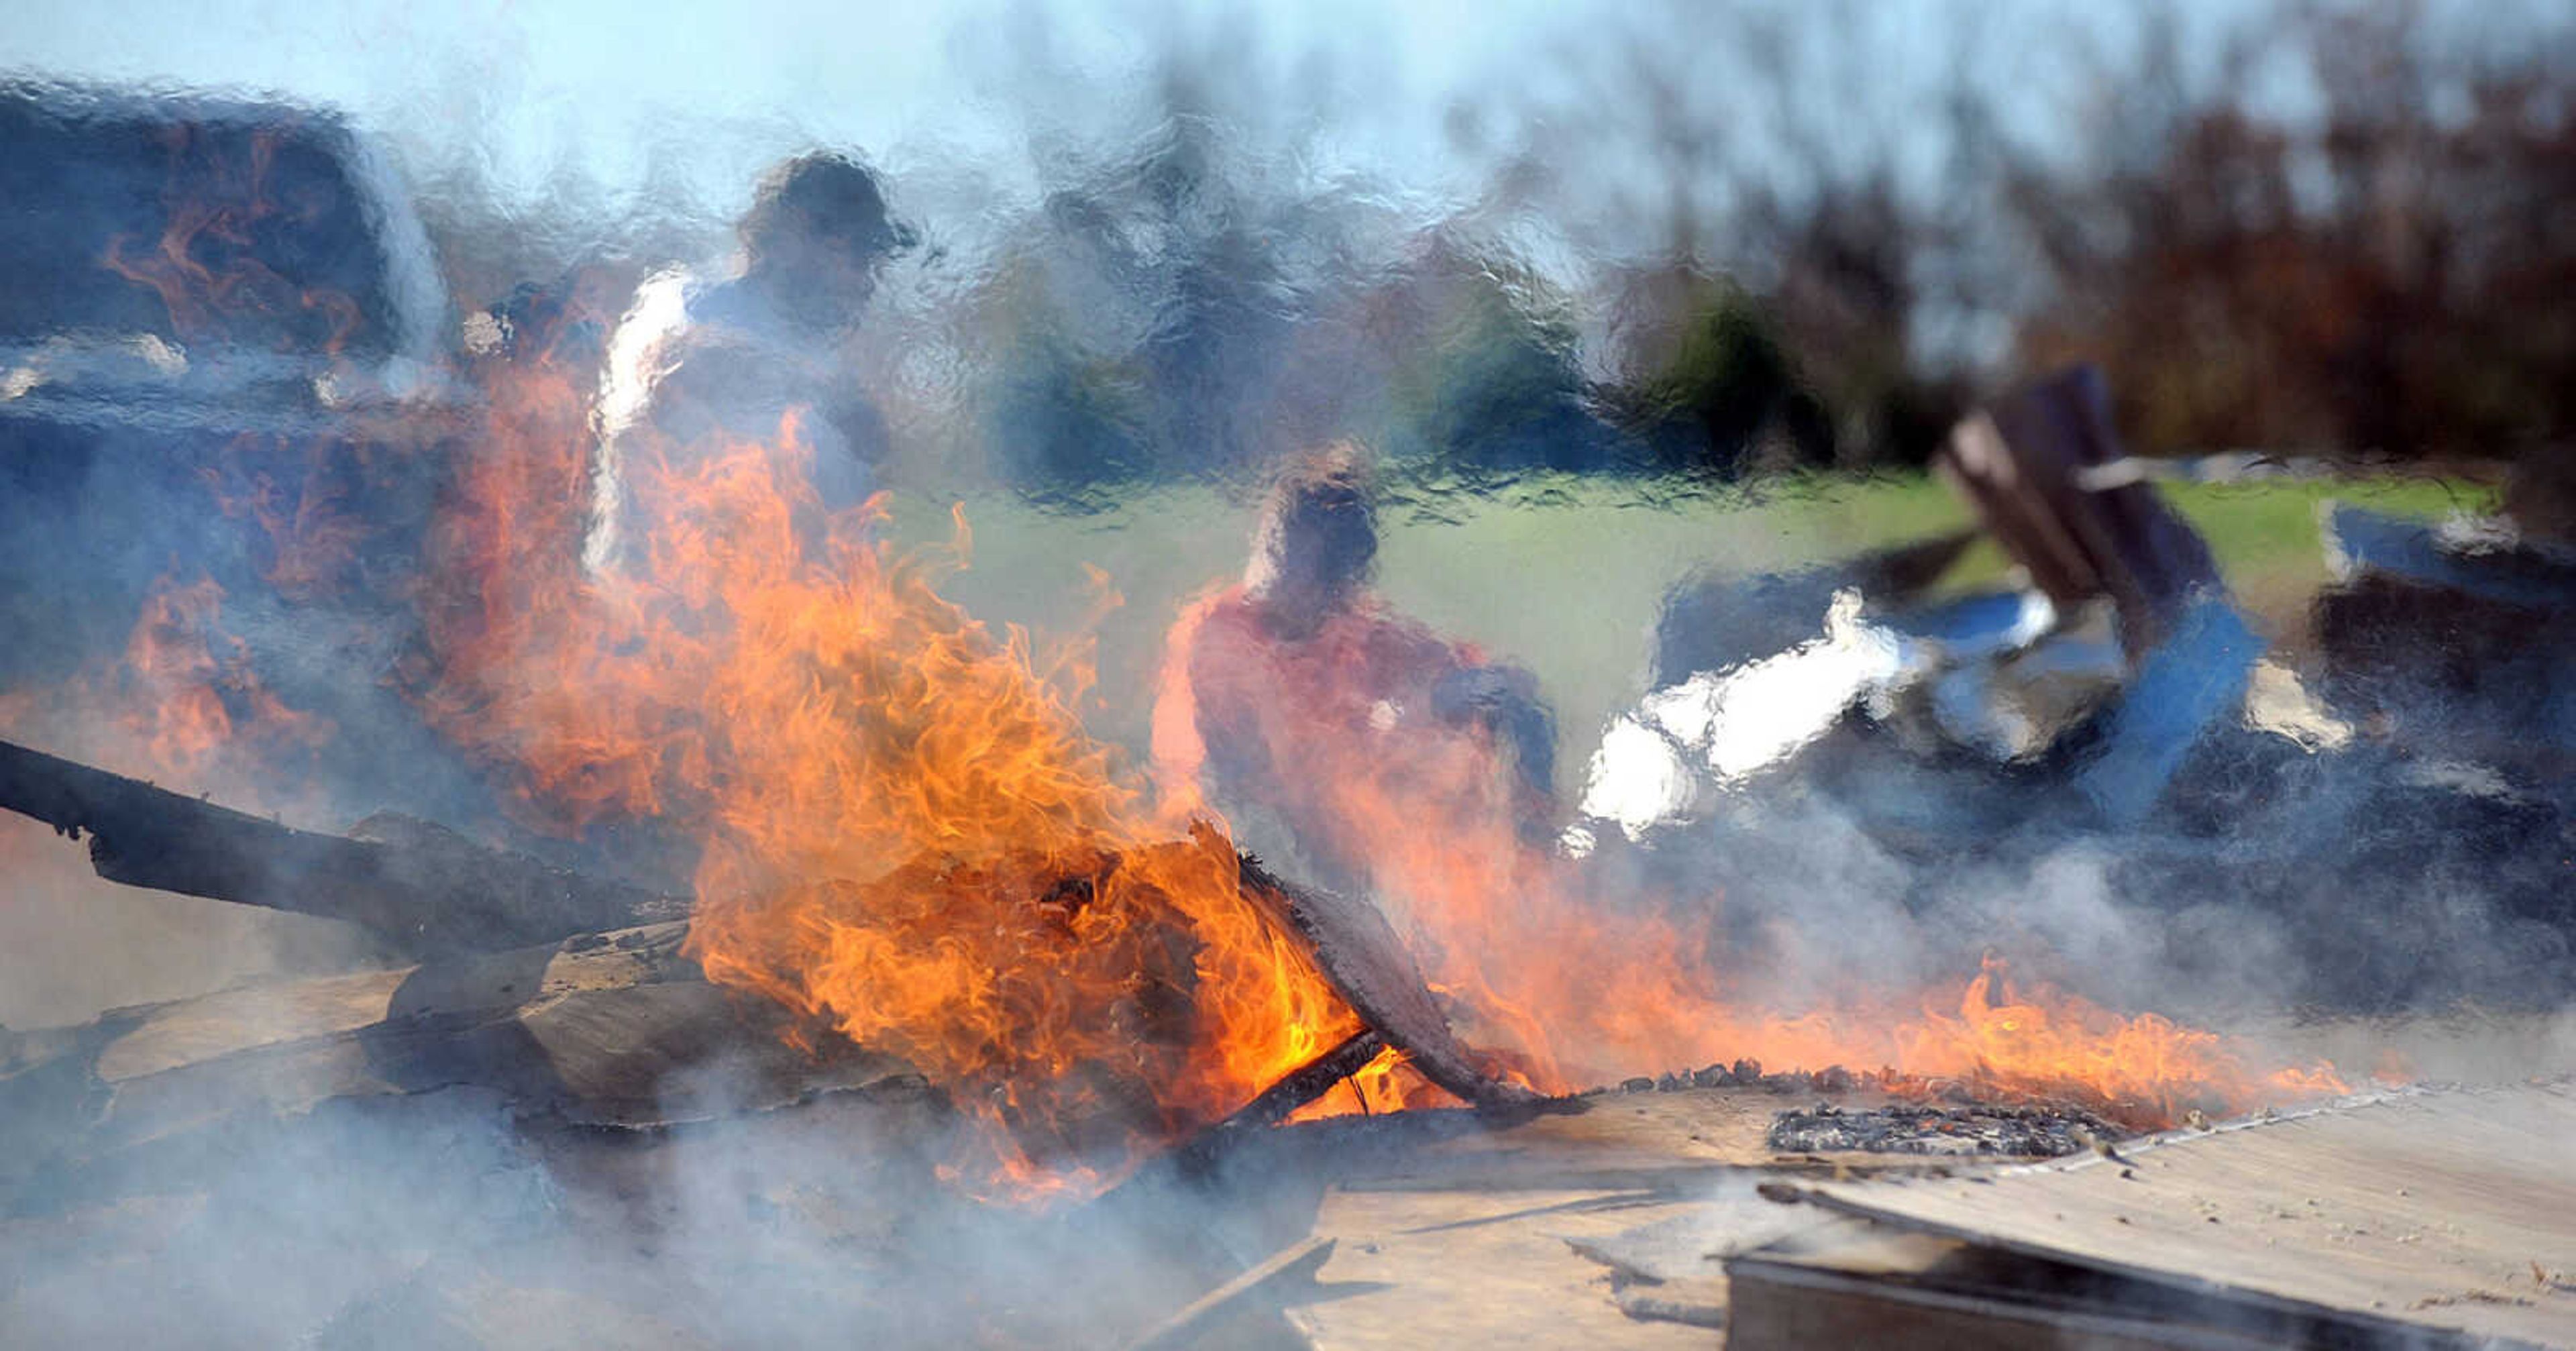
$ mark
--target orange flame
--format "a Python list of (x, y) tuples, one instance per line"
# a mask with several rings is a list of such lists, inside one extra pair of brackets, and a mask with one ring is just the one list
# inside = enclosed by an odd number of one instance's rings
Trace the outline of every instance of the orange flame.
[(245, 433), (226, 446), (218, 464), (207, 467), (199, 475), (223, 515), (258, 526), (264, 547), (259, 573), (283, 598), (299, 601), (329, 598), (351, 590), (357, 579), (360, 555), (379, 527), (352, 503), (344, 478), (364, 482), (369, 454), (365, 445), (319, 436), (297, 446), (284, 437), (266, 438)]
[(467, 588), (430, 630), (439, 677), (424, 706), (448, 734), (517, 771), (525, 805), (563, 827), (629, 814), (703, 823), (691, 949), (713, 979), (763, 991), (832, 1030), (906, 1058), (956, 1091), (973, 1127), (963, 1172), (1011, 1194), (1097, 1188), (1155, 1144), (1234, 1108), (1359, 1025), (1304, 955), (1239, 898), (1236, 854), (1219, 835), (1157, 828), (1111, 752), (1086, 736), (1070, 709), (1090, 675), (1079, 650), (1043, 662), (1019, 629), (997, 637), (933, 589), (943, 569), (965, 566), (964, 519), (946, 555), (903, 556), (877, 540), (881, 502), (832, 522), (820, 540), (794, 417), (772, 445), (696, 446), (637, 467), (630, 490), (651, 528), (640, 567), (593, 577), (579, 566), (580, 426), (562, 378), (539, 368), (494, 393), (493, 436), (438, 536), (443, 565)]
[(1402, 711), (1429, 706), (1423, 661), (1362, 675), (1350, 653), (1408, 644), (1418, 653), (1437, 640), (1364, 602), (1300, 643), (1268, 641), (1235, 590), (1202, 597), (1177, 624), (1156, 722), (1158, 775), (1179, 803), (1196, 804), (1203, 768), (1202, 715), (1226, 735), (1256, 738), (1273, 764), (1257, 788), (1304, 841), (1363, 879), (1394, 919), (1471, 1038), (1516, 1056), (1536, 1087), (1559, 1092), (1677, 1065), (1752, 1058), (1775, 1068), (1886, 1067), (1896, 1080), (1965, 1080), (1989, 1095), (2074, 1098), (2139, 1127), (2170, 1123), (2191, 1107), (2222, 1111), (2343, 1088), (2329, 1070), (2266, 1070), (2224, 1039), (2151, 1014), (2125, 1018), (2063, 991), (2013, 989), (1998, 958), (1955, 995), (1790, 1015), (1767, 1012), (1728, 989), (1728, 955), (1637, 897), (1597, 898), (1574, 862), (1525, 842), (1499, 758), (1485, 733)]
[(0, 698), (0, 735), (32, 738), (115, 769), (201, 792), (221, 786), (230, 794), (268, 804), (273, 796), (261, 787), (293, 767), (291, 761), (326, 744), (337, 730), (327, 718), (288, 707), (259, 675), (247, 644), (222, 621), (223, 589), (208, 576), (185, 582), (167, 573), (151, 587), (118, 662), (103, 662), (55, 688), (20, 690)]
[(365, 319), (356, 299), (333, 289), (298, 285), (260, 261), (254, 249), (259, 233), (270, 224), (314, 209), (278, 199), (271, 181), (277, 167), (280, 132), (266, 129), (248, 136), (246, 162), (238, 162), (224, 150), (222, 138), (190, 125), (176, 125), (163, 133), (169, 169), (162, 196), (168, 211), (161, 235), (143, 250), (124, 234), (109, 240), (100, 264), (157, 294), (170, 315), (173, 333), (183, 340), (233, 336), (251, 316), (265, 316), (310, 334), (323, 352), (336, 355)]

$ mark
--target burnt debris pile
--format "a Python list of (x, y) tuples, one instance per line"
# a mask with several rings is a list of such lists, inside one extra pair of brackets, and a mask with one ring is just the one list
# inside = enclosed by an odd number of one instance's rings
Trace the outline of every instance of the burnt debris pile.
[(1851, 1110), (1822, 1102), (1811, 1109), (1784, 1112), (1776, 1118), (1765, 1139), (1771, 1148), (1787, 1154), (1852, 1152), (1955, 1156), (2059, 1157), (2098, 1147), (2109, 1148), (2124, 1133), (2079, 1109), (2026, 1106), (1965, 1107), (1899, 1106)]

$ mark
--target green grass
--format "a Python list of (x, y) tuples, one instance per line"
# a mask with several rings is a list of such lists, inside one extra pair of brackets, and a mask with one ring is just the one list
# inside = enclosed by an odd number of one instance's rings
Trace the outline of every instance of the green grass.
[[(1676, 578), (1701, 565), (1741, 574), (1792, 569), (1968, 525), (1969, 513), (1941, 484), (1921, 475), (1791, 480), (1745, 489), (1658, 498), (1627, 484), (1564, 479), (1527, 482), (1489, 498), (1391, 506), (1383, 515), (1379, 586), (1397, 608), (1535, 671), (1556, 703), (1567, 761), (1579, 765), (1606, 717), (1639, 694), (1657, 603)], [(1099, 568), (1125, 601), (1097, 624), (1100, 688), (1084, 715), (1097, 734), (1143, 749), (1162, 634), (1182, 600), (1241, 571), (1255, 506), (1200, 485), (1145, 491), (1116, 509), (1085, 516), (1042, 511), (1008, 495), (969, 497), (964, 506), (974, 536), (973, 565), (942, 589), (980, 617), (1060, 639), (1096, 610), (1099, 593), (1083, 565)], [(2166, 486), (2162, 491), (2204, 535), (2236, 592), (2274, 632), (2295, 640), (2308, 598), (2324, 580), (2317, 504), (2331, 497), (2388, 513), (2429, 517), (2487, 505), (2479, 489), (2443, 480), (2389, 479)], [(894, 503), (898, 539), (946, 538), (949, 504), (915, 498)], [(2002, 553), (1983, 541), (1956, 568), (1948, 584), (1977, 586), (2002, 577)]]

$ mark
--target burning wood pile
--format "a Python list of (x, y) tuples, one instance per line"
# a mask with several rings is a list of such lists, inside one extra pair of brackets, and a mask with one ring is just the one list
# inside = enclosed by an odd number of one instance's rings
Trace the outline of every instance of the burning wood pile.
[[(1668, 1193), (1716, 1168), (1861, 1169), (2113, 1150), (2130, 1135), (2346, 1092), (2334, 1068), (2024, 980), (2000, 953), (1936, 980), (1780, 998), (1757, 984), (1794, 933), (1730, 934), (1720, 880), (1664, 841), (1756, 809), (1745, 785), (1904, 708), (2019, 770), (2090, 737), (2081, 765), (2051, 780), (2098, 825), (2139, 822), (2170, 800), (2194, 746), (2257, 686), (2256, 651), (2198, 537), (2119, 469), (2098, 376), (2044, 382), (1963, 426), (1945, 468), (2031, 585), (1937, 633), (1905, 627), (1848, 590), (1817, 611), (1825, 635), (1748, 661), (1688, 659), (1607, 736), (1572, 820), (1553, 798), (1554, 725), (1529, 675), (1398, 614), (1366, 584), (1376, 541), (1365, 456), (1341, 444), (1282, 475), (1244, 578), (1185, 607), (1154, 689), (1149, 769), (1085, 727), (1102, 697), (1084, 651), (985, 626), (941, 590), (972, 556), (963, 509), (945, 547), (896, 548), (858, 414), (817, 396), (794, 357), (823, 340), (804, 282), (863, 303), (884, 256), (910, 240), (857, 168), (799, 161), (745, 228), (746, 274), (722, 284), (649, 281), (606, 341), (582, 351), (578, 306), (486, 324), (427, 381), (454, 398), (329, 419), (291, 511), (277, 480), (302, 447), (233, 442), (277, 596), (342, 621), (410, 739), (363, 752), (390, 794), (416, 753), (500, 808), (469, 833), (408, 813), (375, 810), (344, 832), (311, 828), (337, 796), (310, 766), (335, 729), (268, 688), (213, 579), (160, 574), (121, 654), (0, 697), (0, 806), (80, 841), (104, 880), (353, 924), (378, 959), (328, 974), (113, 1010), (81, 1026), (0, 1033), (0, 1168), (13, 1220), (127, 1224), (148, 1199), (222, 1188), (226, 1163), (276, 1131), (470, 1099), (545, 1164), (529, 1192), (641, 1206), (654, 1149), (760, 1122), (816, 1121), (881, 1147), (869, 1187), (901, 1173), (1009, 1216), (1113, 1213), (1165, 1188), (1228, 1178), (1229, 1158), (1374, 1142), (1342, 1177), (1488, 1169)], [(255, 180), (186, 218), (136, 276), (209, 343), (237, 286), (206, 267), (188, 230), (248, 252), (280, 224)], [(1255, 1268), (1219, 1305), (1324, 1265), (1321, 1246), (1256, 1265), (1251, 1241), (1212, 1265)], [(813, 201), (847, 207), (829, 275), (781, 278), (779, 258), (813, 259)], [(355, 1344), (407, 1306), (371, 1286), (328, 1320)], [(1001, 1300), (958, 1319), (1036, 1343), (1063, 1328)], [(843, 1225), (883, 1253), (934, 1244), (880, 1216)], [(1223, 1323), (1197, 1305), (1148, 1339), (1178, 1345)], [(1293, 852), (1275, 868), (1244, 852), (1238, 819)], [(400, 478), (427, 458), (448, 467), (432, 492)], [(1899, 579), (1955, 541), (1875, 570)], [(2390, 554), (2345, 526), (2355, 557)], [(437, 1285), (426, 1261), (395, 1286)]]
[[(169, 1078), (221, 1083), (233, 1122), (340, 1094), (487, 1086), (546, 1128), (660, 1124), (712, 1110), (691, 1077), (725, 1064), (756, 1107), (883, 1085), (912, 1070), (945, 1093), (963, 1119), (943, 1169), (969, 1191), (1011, 1198), (1096, 1194), (1161, 1149), (1311, 1113), (1461, 1101), (1500, 1121), (1527, 1116), (1635, 1059), (1746, 1049), (1816, 1068), (1871, 1063), (1874, 1088), (1944, 1081), (1990, 1098), (2070, 1099), (2139, 1127), (2333, 1087), (2331, 1079), (2259, 1072), (2211, 1035), (2081, 1005), (2014, 998), (1999, 966), (1969, 982), (1955, 1014), (1920, 1013), (1867, 1034), (1833, 1018), (1748, 1015), (1665, 917), (1597, 904), (1568, 863), (1464, 787), (1411, 800), (1355, 759), (1364, 743), (1313, 746), (1319, 830), (1430, 815), (1419, 828), (1361, 836), (1360, 880), (1401, 905), (1402, 931), (1369, 895), (1293, 885), (1241, 855), (1193, 798), (1157, 814), (1086, 736), (1018, 634), (998, 642), (931, 588), (932, 570), (871, 539), (865, 510), (808, 531), (797, 433), (700, 452), (693, 468), (639, 472), (630, 491), (662, 531), (641, 572), (592, 575), (563, 535), (507, 527), (580, 517), (542, 494), (581, 459), (579, 400), (542, 366), (496, 375), (489, 451), (429, 543), (479, 609), (442, 610), (425, 635), (438, 678), (419, 698), (430, 721), (487, 758), (534, 812), (702, 822), (691, 897), (591, 877), (400, 817), (377, 817), (346, 836), (299, 830), (18, 745), (0, 746), (0, 803), (87, 842), (94, 867), (110, 880), (349, 920), (416, 965), (281, 989), (253, 1026), (229, 1026), (221, 1001), (133, 1011), (74, 1032), (13, 1037), (9, 1084), (32, 1098), (87, 1084), (18, 1155), (75, 1198), (178, 1125), (141, 1107)], [(1509, 897), (1517, 924), (1479, 928), (1483, 907)], [(1478, 760), (1407, 763), (1465, 777)], [(1615, 998), (1587, 988), (1593, 974), (1616, 971)]]

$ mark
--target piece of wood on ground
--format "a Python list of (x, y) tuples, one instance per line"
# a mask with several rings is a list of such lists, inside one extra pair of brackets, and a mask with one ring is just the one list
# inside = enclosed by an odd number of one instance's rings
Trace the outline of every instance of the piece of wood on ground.
[(1544, 1109), (1549, 1100), (1531, 1090), (1499, 1079), (1457, 1038), (1402, 941), (1371, 901), (1287, 881), (1246, 855), (1241, 864), (1242, 895), (1283, 930), (1303, 938), (1326, 975), (1367, 1024), (1408, 1055), (1412, 1064), (1435, 1084), (1483, 1110), (1515, 1116)]
[(1569, 1247), (1610, 1270), (1613, 1301), (1630, 1317), (1709, 1327), (1723, 1327), (1728, 1301), (1726, 1261), (1811, 1226), (1813, 1218), (1759, 1196), (1750, 1177), (1723, 1181), (1714, 1194), (1678, 1213), (1611, 1234), (1568, 1238)]
[(1223, 1325), (1267, 1307), (1276, 1308), (1278, 1292), (1312, 1284), (1314, 1275), (1331, 1257), (1335, 1244), (1331, 1238), (1310, 1238), (1284, 1249), (1190, 1303), (1129, 1344), (1130, 1351), (1177, 1351), (1200, 1344)]
[[(1682, 1262), (1648, 1265), (1624, 1242), (1661, 1223), (1699, 1227), (1675, 1245), (1707, 1240), (1705, 1251), (1726, 1252), (1764, 1235), (1728, 1240), (1711, 1198), (1732, 1194), (1742, 1208), (1756, 1177), (1864, 1175), (1878, 1169), (1954, 1173), (1960, 1161), (1885, 1155), (1779, 1155), (1764, 1140), (1777, 1112), (1817, 1101), (1751, 1087), (1591, 1095), (1581, 1115), (1546, 1115), (1505, 1128), (1438, 1133), (1383, 1152), (1367, 1148), (1371, 1131), (1396, 1126), (1413, 1113), (1372, 1121), (1343, 1118), (1286, 1129), (1343, 1142), (1332, 1153), (1338, 1186), (1321, 1201), (1313, 1232), (1343, 1241), (1321, 1277), (1325, 1295), (1290, 1312), (1291, 1321), (1320, 1348), (1438, 1345), (1656, 1347), (1706, 1344), (1723, 1299), (1703, 1278), (1684, 1286)], [(1782, 1208), (1766, 1203), (1742, 1212), (1747, 1225), (1778, 1222)], [(1883, 1104), (1884, 1095), (1853, 1091), (1833, 1098), (1855, 1108)]]
[(906, 1064), (832, 1038), (807, 1051), (788, 1042), (786, 1013), (767, 999), (714, 987), (680, 950), (688, 926), (671, 922), (504, 953), (448, 957), (408, 968), (278, 983), (111, 1013), (90, 1027), (0, 1037), (0, 1190), (25, 1182), (20, 1200), (48, 1188), (72, 1187), (63, 1200), (78, 1201), (80, 1165), (117, 1160), (114, 1176), (130, 1176), (139, 1150), (159, 1149), (184, 1163), (192, 1154), (163, 1148), (243, 1123), (273, 1122), (312, 1111), (320, 1103), (467, 1088), (495, 1092), (514, 1114), (577, 1129), (661, 1127), (771, 1109), (915, 1077)]
[(2340, 1311), (2358, 1325), (2389, 1322), (2548, 1345), (2576, 1344), (2576, 1088), (2558, 1079), (2506, 1088), (2402, 1093), (2206, 1132), (2186, 1132), (2123, 1145), (2118, 1160), (2095, 1156), (2007, 1170), (1990, 1178), (1818, 1184), (1803, 1193), (1831, 1212), (2038, 1261), (2082, 1265), (2128, 1281), (2197, 1287)]

